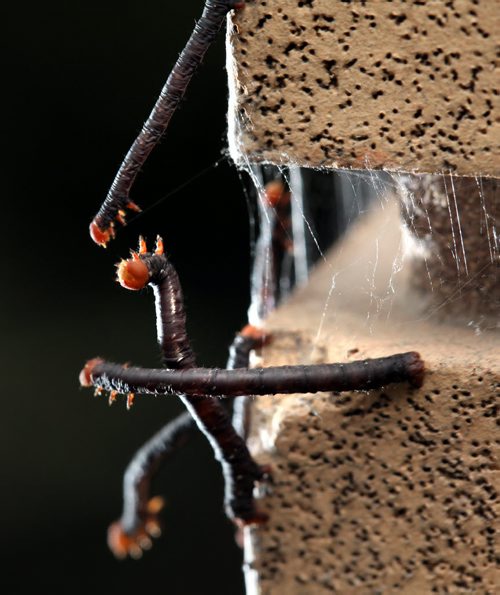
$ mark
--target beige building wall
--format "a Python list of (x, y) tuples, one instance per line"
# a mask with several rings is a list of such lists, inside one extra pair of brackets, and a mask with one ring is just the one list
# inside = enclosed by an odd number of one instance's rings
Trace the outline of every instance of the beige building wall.
[(343, 362), (411, 350), (419, 351), (428, 368), (423, 388), (416, 390), (403, 385), (368, 392), (256, 398), (252, 408), (251, 449), (259, 461), (272, 465), (273, 481), (260, 489), (259, 506), (271, 515), (268, 525), (245, 529), (245, 570), (248, 593), (308, 595), (334, 593), (497, 593), (500, 582), (498, 540), (500, 349), (500, 268), (497, 224), (500, 205), (498, 182), (483, 177), (500, 177), (499, 76), (498, 72), (500, 12), (497, 0), (408, 1), (250, 0), (234, 18), (228, 35), (229, 139), (232, 157), (239, 166), (259, 163), (320, 168), (385, 169), (397, 172), (469, 175), (465, 180), (444, 176), (410, 176), (400, 179), (400, 196), (363, 218), (299, 291), (266, 322), (275, 339), (261, 354), (263, 365)]
[(273, 0), (250, 1), (234, 18), (234, 27), (229, 35), (230, 143), (232, 158), (240, 164), (250, 161), (332, 168), (383, 169), (411, 172), (453, 172), (463, 175), (500, 176), (499, 71), (499, 49), (500, 13), (497, 0), (408, 1)]

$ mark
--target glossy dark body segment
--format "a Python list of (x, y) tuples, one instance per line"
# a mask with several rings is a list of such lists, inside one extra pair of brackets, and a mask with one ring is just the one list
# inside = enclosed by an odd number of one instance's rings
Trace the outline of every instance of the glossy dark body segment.
[(108, 390), (116, 390), (121, 393), (164, 394), (175, 394), (182, 393), (194, 397), (206, 397), (210, 396), (231, 397), (246, 395), (264, 395), (323, 392), (328, 391), (364, 390), (379, 388), (388, 384), (406, 381), (416, 387), (422, 384), (424, 365), (417, 352), (409, 352), (381, 358), (370, 359), (342, 364), (324, 364), (305, 366), (286, 366), (263, 368), (230, 370), (197, 368), (177, 371), (173, 370), (135, 368), (107, 362), (97, 363), (92, 372), (92, 380), (94, 384)]
[[(226, 369), (231, 370), (249, 367), (249, 360), (251, 351), (262, 345), (261, 342), (257, 341), (252, 336), (245, 336), (239, 333), (234, 339), (229, 351), (229, 357), (227, 362)], [(246, 440), (249, 432), (250, 420), (250, 413), (251, 397), (246, 395), (237, 397), (233, 400), (232, 417), (232, 424), (237, 434)]]
[(168, 423), (138, 450), (127, 467), (123, 481), (123, 512), (120, 520), (124, 531), (131, 536), (139, 529), (146, 518), (148, 513), (147, 505), (150, 499), (150, 487), (152, 478), (160, 466), (168, 458), (197, 431), (197, 427), (190, 413), (184, 412)]
[(183, 369), (195, 367), (195, 356), (190, 344), (186, 329), (186, 317), (181, 286), (176, 270), (164, 255), (147, 254), (140, 257), (146, 264), (150, 272), (150, 284), (154, 291), (156, 312), (157, 338), (161, 350), (162, 362), (165, 367), (172, 369)]

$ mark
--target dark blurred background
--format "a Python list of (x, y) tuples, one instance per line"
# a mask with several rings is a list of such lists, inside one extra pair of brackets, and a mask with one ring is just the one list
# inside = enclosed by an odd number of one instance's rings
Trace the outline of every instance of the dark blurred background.
[(158, 362), (152, 295), (127, 293), (114, 282), (114, 263), (136, 245), (139, 232), (151, 240), (160, 232), (183, 283), (192, 341), (201, 364), (223, 367), (231, 338), (246, 320), (249, 277), (249, 221), (242, 183), (234, 167), (222, 156), (226, 146), (226, 81), (223, 33), (207, 56), (165, 138), (142, 172), (132, 196), (146, 211), (123, 230), (107, 251), (94, 246), (88, 235), (88, 225), (106, 193), (121, 160), (145, 120), (204, 3), (200, 0), (188, 2), (74, 0), (20, 3), (2, 7), (4, 27), (1, 43), (2, 90), (1, 225), (3, 247), (0, 304), (2, 402), (0, 519), (3, 570), (0, 577), (1, 593), (103, 593), (242, 594), (241, 555), (233, 540), (233, 528), (223, 515), (221, 473), (204, 438), (199, 437), (177, 454), (158, 477), (155, 492), (165, 495), (164, 534), (140, 561), (115, 562), (105, 543), (107, 525), (121, 514), (121, 476), (132, 454), (150, 435), (183, 408), (172, 398), (140, 398), (128, 413), (122, 400), (113, 406), (78, 387), (77, 375), (85, 360), (95, 355), (152, 366)]

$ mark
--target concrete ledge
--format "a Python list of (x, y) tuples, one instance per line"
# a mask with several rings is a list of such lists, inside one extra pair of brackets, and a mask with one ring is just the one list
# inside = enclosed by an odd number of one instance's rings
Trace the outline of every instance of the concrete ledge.
[(230, 148), (233, 159), (242, 166), (246, 161), (328, 168), (383, 169), (411, 172), (454, 172), (460, 175), (500, 176), (500, 150), (498, 40), (500, 13), (496, 0), (468, 0), (407, 2), (403, 0), (371, 2), (347, 2), (328, 0), (288, 1), (247, 0), (245, 10), (238, 13), (228, 36), (228, 65), (230, 95), (229, 126)]

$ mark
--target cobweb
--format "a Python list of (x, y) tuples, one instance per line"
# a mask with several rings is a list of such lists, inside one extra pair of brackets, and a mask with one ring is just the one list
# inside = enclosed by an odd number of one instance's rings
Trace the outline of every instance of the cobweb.
[[(380, 171), (322, 171), (305, 168), (247, 164), (244, 169), (249, 179), (244, 189), (254, 197), (258, 233), (254, 234), (253, 247), (252, 297), (249, 313), (249, 323), (260, 325), (278, 305), (289, 298), (292, 288), (306, 285), (314, 267), (321, 267), (329, 283), (320, 286), (324, 294), (322, 309), (316, 315), (315, 344), (321, 341), (326, 319), (330, 325), (347, 308), (355, 307), (363, 313), (366, 334), (374, 334), (381, 319), (386, 325), (395, 319), (410, 325), (424, 321), (447, 320), (473, 328), (478, 333), (499, 328), (500, 292), (498, 223), (500, 204), (498, 180), (485, 178), (461, 178), (451, 174), (431, 175), (392, 174)], [(284, 228), (292, 246), (292, 267), (287, 267), (288, 285), (276, 274), (276, 258), (273, 235), (279, 227)], [(283, 222), (283, 214), (270, 204), (266, 195), (268, 185), (278, 179), (290, 194), (290, 222)]]

